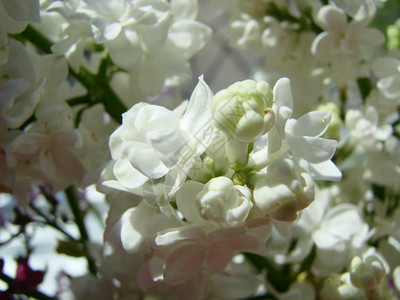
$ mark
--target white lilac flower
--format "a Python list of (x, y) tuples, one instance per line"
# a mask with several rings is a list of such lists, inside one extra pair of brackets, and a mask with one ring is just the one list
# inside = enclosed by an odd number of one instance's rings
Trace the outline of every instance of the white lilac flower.
[(369, 2), (361, 6), (359, 10), (352, 20), (349, 21), (345, 12), (339, 8), (333, 5), (327, 5), (322, 7), (318, 12), (315, 18), (315, 23), (323, 29), (324, 31), (317, 36), (312, 43), (311, 50), (318, 62), (326, 64), (320, 69), (325, 78), (324, 84), (333, 84), (339, 87), (346, 87), (348, 83), (353, 81), (360, 77), (365, 77), (369, 76), (367, 67), (373, 57), (377, 52), (378, 47), (383, 43), (385, 39), (383, 33), (377, 29), (367, 27), (375, 14), (375, 6)]
[[(210, 103), (213, 94), (201, 77), (198, 84), (193, 92), (185, 111), (182, 113), (182, 108), (172, 111), (160, 106), (143, 103), (137, 104), (124, 114), (122, 124), (110, 137), (110, 148), (113, 161), (106, 170), (103, 185), (134, 193), (143, 194), (142, 186), (146, 183), (158, 180), (168, 175), (166, 179), (166, 185), (170, 184), (168, 193), (175, 193), (178, 187), (182, 184), (195, 161), (206, 149), (211, 141), (211, 122)], [(111, 174), (111, 179), (106, 177)]]
[(93, 35), (90, 29), (90, 17), (85, 13), (84, 4), (81, 0), (75, 0), (73, 1), (55, 1), (51, 3), (47, 10), (45, 17), (53, 17), (52, 11), (58, 13), (64, 20), (64, 22), (58, 19), (55, 25), (60, 27), (60, 35), (57, 39), (52, 47), (52, 51), (57, 54), (64, 55), (73, 69), (79, 70), (79, 66), (83, 63), (84, 53), (85, 49), (89, 47), (91, 43), (94, 43)]
[(303, 159), (310, 164), (310, 173), (315, 180), (329, 180), (336, 181), (341, 179), (341, 173), (334, 164), (331, 159), (335, 152), (337, 145), (337, 141), (326, 139), (321, 137), (328, 128), (331, 116), (331, 112), (321, 111), (313, 111), (303, 115), (298, 119), (291, 119), (293, 111), (293, 101), (290, 80), (286, 78), (281, 78), (276, 84), (273, 91), (274, 97), (274, 103), (273, 108), (276, 118), (275, 124), (267, 135), (263, 136), (255, 146), (255, 151), (250, 155), (249, 162), (249, 166), (258, 171), (263, 169), (269, 165), (275, 160), (290, 157), (290, 158)]
[(387, 124), (380, 124), (378, 114), (375, 108), (376, 107), (368, 106), (361, 110), (350, 110), (346, 113), (345, 120), (345, 124), (350, 132), (349, 142), (354, 145), (363, 147), (370, 150), (380, 150), (382, 146), (381, 142), (386, 140), (392, 135), (393, 129), (391, 125)]
[(50, 55), (42, 56), (33, 60), (28, 54), (26, 50), (22, 44), (13, 40), (10, 42), (8, 62), (7, 66), (8, 70), (8, 79), (4, 79), (0, 81), (0, 116), (9, 128), (19, 128), (28, 118), (32, 116), (38, 104), (45, 98), (54, 97), (57, 93), (59, 86), (67, 78), (67, 66), (64, 60), (56, 57), (56, 55)]
[(314, 41), (311, 50), (315, 54), (317, 58), (323, 61), (330, 61), (341, 56), (347, 56), (354, 59), (359, 59), (370, 60), (376, 47), (384, 42), (384, 34), (375, 28), (367, 28), (375, 13), (375, 6), (370, 4), (364, 4), (359, 10), (352, 21), (348, 22), (347, 17), (344, 11), (337, 7), (332, 5), (323, 6), (318, 12), (315, 21), (324, 31), (317, 36)]
[[(130, 1), (126, 0), (116, 1), (81, 0), (72, 2), (56, 2), (52, 4), (49, 11), (60, 13), (69, 24), (63, 32), (63, 39), (54, 45), (53, 50), (59, 53), (66, 53), (74, 68), (78, 67), (83, 58), (84, 50), (91, 47), (90, 43), (101, 45), (107, 50), (112, 61), (128, 75), (131, 87), (136, 101), (140, 97), (145, 97), (157, 94), (164, 85), (173, 86), (181, 83), (192, 75), (187, 61), (204, 46), (211, 36), (211, 28), (195, 20), (197, 12), (197, 1), (183, 1), (175, 0), (171, 1), (157, 0)], [(119, 77), (112, 79), (119, 81)]]
[(206, 185), (193, 181), (188, 181), (183, 184), (176, 196), (177, 205), (184, 218), (197, 225), (207, 227), (207, 223), (210, 221), (214, 222), (220, 226), (227, 228), (234, 227), (238, 227), (244, 224), (252, 207), (251, 192), (247, 187), (235, 185), (232, 180), (226, 177), (219, 177), (209, 180)]
[(312, 237), (317, 247), (317, 257), (314, 263), (313, 268), (314, 272), (322, 274), (327, 274), (339, 271), (350, 262), (351, 258), (356, 255), (362, 253), (366, 246), (366, 242), (369, 237), (369, 227), (365, 222), (359, 208), (351, 204), (343, 203), (330, 208), (325, 214), (318, 227), (312, 232)]
[(376, 76), (379, 78), (377, 82), (377, 88), (386, 98), (391, 100), (396, 103), (399, 103), (400, 99), (400, 60), (393, 57), (379, 57), (373, 62), (372, 68)]

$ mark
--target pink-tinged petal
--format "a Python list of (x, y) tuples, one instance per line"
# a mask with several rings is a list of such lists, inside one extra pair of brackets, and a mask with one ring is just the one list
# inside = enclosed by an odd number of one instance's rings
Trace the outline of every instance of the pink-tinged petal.
[[(51, 179), (56, 178), (61, 178), (59, 179), (66, 182), (61, 183), (64, 184), (69, 185), (72, 183), (76, 184), (80, 183), (82, 179), (85, 174), (85, 170), (81, 162), (72, 152), (60, 145), (56, 144), (50, 148), (53, 163), (48, 159), (43, 159), (46, 155), (46, 150), (41, 152), (40, 166), (45, 174)], [(52, 167), (56, 168), (50, 171)], [(45, 172), (49, 169), (49, 173)]]
[(165, 263), (164, 269), (164, 273), (165, 283), (172, 285), (178, 285), (182, 283), (186, 282), (195, 276), (196, 274), (201, 268), (205, 260), (206, 252), (206, 248), (203, 246), (190, 244), (182, 246), (175, 250), (167, 259)]
[[(159, 281), (155, 282), (153, 276), (152, 272), (154, 271), (154, 263), (155, 257), (152, 258), (152, 259), (145, 262), (140, 269), (136, 277), (136, 282), (140, 290), (145, 294), (147, 290), (151, 288), (156, 293), (160, 294), (164, 293), (169, 290), (170, 287), (161, 281)], [(161, 267), (161, 272), (162, 270), (162, 265)]]
[(288, 137), (287, 141), (293, 152), (293, 157), (300, 157), (306, 160), (311, 163), (318, 163), (326, 161), (330, 159), (334, 154), (338, 143), (334, 140), (326, 139), (317, 137), (297, 136), (293, 136), (289, 138)]
[(161, 246), (165, 246), (173, 244), (177, 242), (184, 241), (188, 241), (203, 242), (207, 240), (207, 237), (204, 231), (198, 227), (183, 227), (176, 230), (168, 231), (167, 232), (158, 234), (155, 240), (156, 245)]
[(119, 159), (115, 164), (113, 168), (114, 173), (116, 177), (123, 185), (124, 186), (129, 189), (133, 189), (142, 186), (143, 184), (149, 180), (149, 178), (141, 173), (132, 166), (127, 158), (122, 158), (124, 159)]
[(146, 261), (141, 267), (136, 277), (136, 282), (140, 290), (144, 293), (151, 287), (154, 283), (150, 274), (150, 266), (149, 268), (150, 261)]
[(331, 112), (319, 111), (313, 111), (302, 115), (298, 120), (290, 119), (286, 124), (286, 129), (291, 135), (296, 136), (312, 136), (317, 137), (322, 135), (327, 129), (329, 125), (331, 117)]
[(277, 106), (278, 109), (283, 106), (286, 106), (293, 110), (293, 99), (290, 81), (288, 78), (280, 78), (276, 83), (273, 90), (274, 97), (274, 101)]
[(206, 290), (205, 283), (206, 283), (205, 276), (204, 272), (200, 271), (192, 278), (192, 279), (185, 283), (174, 287), (174, 290), (178, 298), (179, 299), (183, 300), (184, 299), (196, 300), (200, 300), (204, 299), (204, 294)]
[(216, 272), (222, 272), (227, 268), (230, 263), (232, 259), (238, 252), (237, 250), (232, 250), (225, 247), (225, 245), (217, 245), (213, 244), (209, 249), (207, 253), (207, 261), (206, 259), (207, 266), (211, 271)]
[(265, 242), (261, 239), (255, 235), (246, 233), (236, 238), (224, 240), (214, 243), (220, 246), (222, 246), (228, 249), (229, 249), (242, 252), (248, 252), (255, 253), (261, 255), (265, 255), (266, 248), (265, 247)]
[(316, 164), (310, 164), (312, 169), (313, 174), (313, 178), (316, 180), (335, 181), (340, 181), (342, 177), (342, 173), (341, 172), (337, 167), (331, 160), (327, 160), (327, 161)]

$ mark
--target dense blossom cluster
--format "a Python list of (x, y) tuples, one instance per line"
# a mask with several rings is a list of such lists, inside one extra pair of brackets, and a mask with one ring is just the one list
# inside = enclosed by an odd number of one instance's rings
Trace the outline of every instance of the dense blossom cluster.
[[(52, 299), (42, 281), (46, 279), (47, 265), (41, 270), (32, 269), (37, 251), (33, 242), (36, 233), (51, 227), (58, 233), (55, 250), (58, 254), (85, 259), (86, 273), (78, 275), (59, 272), (56, 288), (52, 292), (57, 299), (242, 299), (253, 297), (276, 299), (396, 299), (400, 296), (400, 37), (399, 21), (388, 25), (387, 34), (371, 25), (379, 13), (392, 4), (391, 0), (287, 0), (207, 0), (215, 17), (228, 20), (229, 26), (225, 33), (235, 51), (256, 53), (263, 60), (249, 77), (213, 92), (206, 76), (195, 74), (197, 84), (186, 101), (176, 94), (180, 85), (192, 78), (191, 61), (211, 40), (213, 29), (197, 0), (0, 0), (0, 258), (4, 248), (22, 238), (23, 243), (15, 274), (9, 272), (10, 256), (0, 259), (0, 298), (13, 299), (22, 295), (39, 299)], [(94, 216), (99, 216), (102, 224), (103, 245), (96, 243), (89, 233)], [(99, 205), (107, 210), (103, 218), (88, 195), (94, 185), (102, 196)]]

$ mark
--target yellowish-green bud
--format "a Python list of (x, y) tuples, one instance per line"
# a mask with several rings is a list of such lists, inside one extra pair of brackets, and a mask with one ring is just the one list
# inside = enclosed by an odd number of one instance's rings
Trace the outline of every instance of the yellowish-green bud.
[(354, 257), (351, 263), (351, 270), (350, 275), (351, 281), (353, 285), (366, 291), (376, 290), (384, 277), (386, 273), (384, 268), (382, 264), (376, 256), (368, 256), (367, 258), (363, 259), (357, 256), (358, 257)]
[(316, 110), (323, 111), (327, 111), (332, 113), (330, 121), (329, 126), (324, 135), (325, 138), (339, 140), (340, 138), (340, 134), (343, 124), (343, 123), (340, 117), (340, 110), (338, 106), (334, 103), (332, 102), (327, 102), (329, 103), (324, 103), (318, 106)]
[(222, 90), (215, 95), (212, 100), (211, 108), (215, 126), (225, 133), (228, 139), (233, 139), (240, 142), (247, 143), (253, 142), (258, 138), (270, 130), (274, 123), (275, 117), (274, 113), (271, 108), (273, 103), (273, 93), (268, 83), (262, 81), (244, 80), (246, 81), (237, 82), (226, 89)]
[(398, 19), (394, 24), (387, 27), (387, 45), (389, 50), (398, 49), (400, 49), (400, 19)]

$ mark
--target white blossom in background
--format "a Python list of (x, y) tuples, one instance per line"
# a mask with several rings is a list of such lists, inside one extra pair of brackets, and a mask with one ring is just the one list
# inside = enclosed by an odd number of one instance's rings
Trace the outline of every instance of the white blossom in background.
[(7, 71), (8, 79), (1, 79), (2, 83), (0, 87), (1, 96), (0, 97), (0, 116), (7, 126), (14, 129), (19, 127), (32, 116), (39, 102), (46, 98), (58, 97), (58, 91), (59, 87), (67, 77), (67, 66), (64, 60), (59, 58), (54, 55), (49, 55), (37, 57), (33, 55), (30, 57), (29, 53), (21, 43), (14, 40), (10, 42), (10, 46), (7, 67)]
[(112, 80), (113, 86), (118, 86), (121, 81), (127, 81), (123, 86), (129, 93), (130, 97), (124, 100), (130, 105), (147, 97), (156, 95), (165, 86), (175, 86), (190, 78), (191, 74), (188, 62), (205, 44), (211, 37), (211, 28), (195, 20), (197, 13), (197, 0), (185, 1), (174, 0), (169, 2), (164, 0), (150, 1), (108, 1), (77, 0), (73, 1), (53, 2), (48, 9), (49, 14), (56, 12), (62, 15), (68, 23), (62, 30), (62, 35), (52, 49), (56, 53), (65, 54), (76, 70), (84, 59), (85, 50), (91, 50), (102, 46), (109, 54), (111, 59), (121, 70)]
[(321, 7), (316, 16), (315, 21), (324, 31), (317, 36), (312, 43), (311, 50), (317, 60), (331, 66), (324, 67), (326, 72), (331, 73), (328, 77), (327, 83), (331, 81), (337, 86), (345, 86), (348, 82), (356, 79), (357, 77), (368, 76), (368, 70), (365, 65), (369, 63), (376, 52), (378, 47), (384, 42), (384, 35), (377, 28), (366, 28), (374, 17), (376, 10), (374, 4), (370, 1), (366, 1), (366, 3), (359, 6), (357, 13), (350, 22), (345, 12), (336, 6), (328, 5)]
[(2, 0), (0, 3), (0, 47), (7, 45), (8, 39), (7, 34), (12, 34), (21, 33), (25, 29), (29, 22), (40, 22), (39, 7), (39, 0), (18, 0), (14, 1)]
[(10, 166), (17, 167), (20, 160), (22, 162), (27, 159), (37, 163), (40, 171), (46, 179), (45, 182), (53, 186), (55, 191), (66, 188), (73, 183), (78, 184), (84, 175), (84, 169), (75, 151), (83, 146), (82, 137), (77, 130), (73, 128), (72, 113), (68, 105), (63, 102), (56, 102), (54, 103), (42, 103), (35, 113), (37, 121), (28, 128), (7, 145), (6, 149), (10, 156), (9, 161)]

